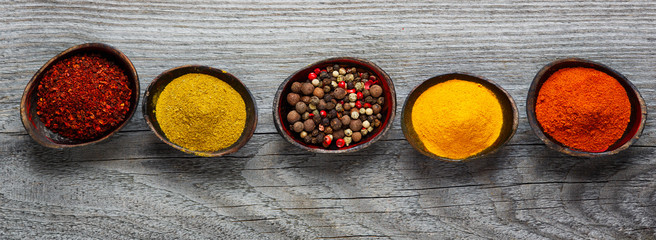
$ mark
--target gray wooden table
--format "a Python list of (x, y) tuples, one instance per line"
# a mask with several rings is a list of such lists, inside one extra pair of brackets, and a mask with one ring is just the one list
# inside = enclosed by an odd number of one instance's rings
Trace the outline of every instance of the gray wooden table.
[[(525, 99), (531, 79), (542, 66), (559, 58), (578, 57), (603, 63), (626, 75), (639, 89), (653, 114), (656, 109), (656, 1), (635, 1), (387, 1), (236, 1), (216, 2), (207, 0), (177, 1), (168, 0), (111, 2), (90, 0), (50, 1), (4, 1), (0, 2), (0, 238), (37, 239), (83, 238), (112, 239), (197, 239), (214, 238), (239, 239), (389, 238), (440, 239), (652, 239), (656, 238), (656, 142), (654, 116), (650, 116), (640, 141), (618, 156), (596, 159), (576, 159), (552, 151), (535, 137), (526, 120)], [(28, 136), (19, 119), (19, 102), (27, 81), (47, 60), (66, 48), (86, 42), (104, 42), (121, 50), (134, 62), (144, 90), (155, 76), (167, 69), (184, 64), (203, 64), (223, 69), (242, 79), (256, 97), (260, 117), (257, 132), (241, 151), (221, 158), (201, 158), (183, 154), (159, 141), (146, 125), (139, 110), (123, 130), (106, 142), (78, 149), (56, 150), (41, 147)], [(394, 126), (385, 139), (360, 152), (337, 156), (311, 154), (293, 147), (279, 136), (272, 122), (271, 107), (275, 89), (287, 76), (309, 63), (335, 56), (361, 57), (377, 63), (392, 77), (397, 90), (398, 108)], [(520, 119), (518, 131), (508, 145), (493, 156), (466, 163), (446, 163), (428, 159), (413, 149), (404, 138), (398, 121), (403, 102), (412, 88), (431, 76), (455, 71), (472, 73), (494, 80), (509, 91), (519, 105)]]

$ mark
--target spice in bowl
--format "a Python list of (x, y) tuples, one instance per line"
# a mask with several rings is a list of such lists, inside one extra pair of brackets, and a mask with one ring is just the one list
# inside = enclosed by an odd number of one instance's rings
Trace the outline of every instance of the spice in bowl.
[(494, 144), (500, 136), (504, 121), (504, 117), (502, 107), (495, 93), (479, 83), (456, 79), (451, 79), (432, 86), (418, 96), (411, 109), (411, 122), (419, 140), (423, 143), (426, 151), (443, 158), (461, 160), (480, 153)]
[(614, 78), (605, 73), (595, 69), (582, 67), (561, 68), (551, 75), (543, 84), (539, 90), (535, 107), (535, 115), (537, 120), (544, 132), (558, 142), (572, 149), (587, 152), (603, 152), (607, 150), (622, 137), (631, 119), (631, 104), (625, 88)]
[(245, 102), (239, 93), (227, 83), (220, 79), (210, 75), (198, 73), (189, 73), (173, 79), (164, 89), (156, 100), (155, 116), (164, 135), (173, 143), (193, 151), (214, 152), (224, 149), (234, 144), (240, 138), (245, 127), (247, 115)]
[(292, 83), (291, 90), (285, 97), (289, 110), (283, 113), (285, 122), (292, 133), (304, 142), (325, 149), (343, 149), (364, 140), (368, 135), (372, 134), (381, 127), (385, 116), (384, 106), (386, 100), (382, 84), (375, 74), (367, 70), (346, 64), (332, 64), (324, 68), (316, 68), (302, 81)]
[(126, 118), (130, 109), (130, 103), (132, 91), (128, 77), (124, 70), (113, 61), (99, 54), (87, 53), (81, 53), (59, 60), (46, 71), (37, 87), (36, 112), (44, 126), (53, 132), (70, 139), (79, 140), (91, 140), (100, 138), (118, 127)]

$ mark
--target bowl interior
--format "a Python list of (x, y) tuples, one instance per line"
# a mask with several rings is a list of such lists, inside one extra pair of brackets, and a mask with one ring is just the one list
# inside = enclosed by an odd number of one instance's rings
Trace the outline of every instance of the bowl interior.
[[(643, 129), (646, 118), (646, 106), (644, 101), (635, 87), (628, 79), (618, 72), (604, 65), (594, 62), (582, 59), (563, 59), (552, 62), (541, 69), (535, 77), (529, 90), (529, 94), (527, 98), (527, 113), (531, 127), (533, 128), (537, 136), (549, 146), (557, 150), (571, 155), (589, 157), (608, 155), (614, 154), (621, 150), (628, 148), (632, 143), (636, 141)], [(582, 67), (594, 69), (603, 72), (616, 79), (625, 89), (631, 105), (631, 114), (630, 121), (622, 137), (609, 147), (606, 151), (597, 153), (580, 151), (572, 149), (560, 143), (544, 132), (544, 130), (537, 120), (535, 113), (535, 107), (538, 94), (543, 84), (552, 74), (561, 69), (566, 68), (573, 68), (576, 67)]]
[[(510, 140), (517, 128), (518, 122), (518, 112), (514, 101), (510, 95), (502, 88), (491, 81), (471, 75), (462, 73), (452, 73), (433, 77), (425, 81), (414, 89), (407, 98), (402, 113), (402, 127), (405, 137), (413, 147), (423, 154), (430, 157), (441, 160), (459, 162), (476, 158), (493, 152)], [(461, 160), (450, 159), (436, 155), (428, 151), (419, 137), (412, 123), (412, 109), (418, 97), (426, 90), (435, 85), (452, 79), (456, 79), (479, 83), (494, 93), (499, 101), (502, 108), (503, 118), (503, 122), (500, 135), (492, 145), (477, 154)]]
[[(99, 43), (90, 43), (75, 46), (66, 50), (52, 58), (41, 67), (32, 78), (26, 87), (24, 94), (21, 101), (21, 118), (26, 129), (35, 141), (45, 146), (55, 148), (59, 148), (80, 146), (99, 142), (107, 138), (120, 130), (131, 118), (136, 110), (140, 93), (138, 76), (136, 71), (130, 60), (122, 53), (111, 46)], [(111, 131), (102, 136), (89, 140), (78, 140), (67, 138), (49, 130), (40, 119), (36, 113), (37, 93), (37, 88), (46, 72), (55, 64), (61, 60), (83, 53), (94, 53), (99, 54), (112, 61), (125, 71), (131, 88), (130, 108), (124, 120)]]
[[(150, 127), (160, 139), (169, 145), (181, 151), (201, 156), (212, 157), (220, 156), (235, 152), (246, 144), (255, 132), (257, 121), (257, 110), (255, 101), (251, 93), (243, 83), (233, 75), (222, 70), (213, 68), (207, 66), (189, 65), (174, 68), (166, 71), (155, 78), (148, 88), (144, 96), (143, 110), (144, 118)], [(199, 73), (213, 76), (227, 83), (240, 94), (245, 103), (247, 116), (245, 126), (241, 135), (235, 143), (228, 147), (214, 152), (194, 151), (185, 148), (170, 141), (163, 132), (155, 115), (156, 104), (160, 94), (170, 82), (179, 77), (189, 73)]]
[[(379, 67), (373, 63), (364, 59), (350, 58), (331, 58), (310, 65), (296, 72), (286, 79), (280, 86), (277, 92), (274, 102), (274, 121), (277, 128), (284, 138), (294, 145), (314, 152), (327, 153), (339, 153), (356, 151), (365, 148), (382, 137), (391, 126), (395, 115), (396, 103), (396, 93), (391, 78)], [(340, 148), (333, 145), (326, 149), (322, 147), (306, 143), (289, 128), (290, 124), (285, 117), (294, 107), (287, 104), (286, 99), (287, 94), (291, 92), (291, 85), (295, 82), (305, 82), (309, 73), (316, 68), (324, 69), (335, 64), (342, 66), (348, 66), (355, 67), (359, 70), (362, 69), (372, 73), (379, 79), (378, 83), (383, 87), (383, 94), (385, 101), (382, 107), (381, 114), (385, 116), (381, 121), (381, 126), (375, 129), (373, 133), (368, 134), (359, 142)]]

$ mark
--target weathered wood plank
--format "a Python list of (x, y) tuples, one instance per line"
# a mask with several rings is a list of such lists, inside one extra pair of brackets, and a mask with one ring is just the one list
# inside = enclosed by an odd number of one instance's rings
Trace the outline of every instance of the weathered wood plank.
[[(564, 57), (580, 57), (604, 63), (626, 75), (640, 90), (651, 112), (656, 112), (656, 82), (656, 3), (652, 1), (497, 1), (299, 1), (283, 0), (266, 2), (197, 0), (185, 2), (163, 0), (118, 2), (70, 0), (66, 1), (11, 1), (0, 4), (0, 217), (0, 234), (3, 238), (30, 239), (34, 238), (163, 239), (209, 238), (250, 239), (314, 238), (517, 239), (655, 239), (656, 221), (656, 132), (653, 117), (649, 117), (644, 133), (635, 146), (616, 156), (597, 159), (576, 159), (548, 150), (533, 134), (526, 120), (525, 107), (526, 92), (535, 73), (548, 62)], [(19, 102), (28, 80), (48, 59), (67, 48), (85, 42), (105, 42), (123, 51), (133, 62), (139, 74), (142, 91), (159, 72), (184, 64), (203, 64), (223, 69), (239, 77), (251, 90), (257, 100), (260, 121), (254, 138), (239, 152), (220, 158), (199, 158), (181, 153), (160, 142), (148, 129), (139, 110), (125, 129), (106, 142), (78, 149), (58, 150), (42, 148), (29, 138), (19, 119)], [(433, 75), (457, 71), (477, 74), (496, 81), (513, 95), (520, 111), (520, 125), (509, 145), (490, 157), (460, 164), (438, 162), (422, 156), (405, 141), (397, 118), (387, 138), (360, 152), (337, 156), (311, 154), (295, 148), (279, 137), (272, 122), (271, 105), (275, 90), (287, 76), (307, 64), (333, 56), (363, 57), (379, 64), (393, 79), (398, 93), (397, 115), (412, 88)]]

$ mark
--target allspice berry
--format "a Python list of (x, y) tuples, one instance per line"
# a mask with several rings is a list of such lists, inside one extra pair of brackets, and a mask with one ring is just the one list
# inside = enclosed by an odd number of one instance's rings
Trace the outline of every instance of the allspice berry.
[(372, 85), (369, 90), (371, 95), (372, 96), (376, 98), (381, 96), (383, 91), (382, 87), (378, 85)]
[(349, 128), (354, 132), (360, 131), (362, 128), (362, 121), (358, 119), (356, 120), (354, 120), (350, 121)]
[(299, 82), (293, 82), (291, 88), (292, 92), (296, 93), (300, 93), (301, 92), (301, 88), (302, 84)]
[(323, 110), (327, 109), (327, 105), (325, 101), (322, 98), (319, 102), (318, 106), (317, 104), (317, 109), (322, 110)]
[(289, 123), (295, 123), (299, 121), (301, 117), (299, 113), (295, 110), (293, 110), (289, 112), (287, 116), (287, 119)]
[(295, 93), (289, 93), (287, 96), (287, 101), (290, 105), (295, 106), (297, 102), (301, 101), (300, 100), (300, 95)]
[(342, 123), (342, 125), (347, 126), (350, 124), (351, 120), (350, 116), (344, 115), (340, 118), (340, 119)]
[(313, 92), (315, 87), (310, 83), (303, 83), (302, 86), (301, 90), (304, 95), (311, 95)]
[(311, 98), (309, 97), (311, 96), (302, 96), (300, 100), (301, 101), (307, 104), (309, 104)]
[(362, 134), (359, 132), (354, 132), (351, 137), (353, 138), (351, 139), (355, 142), (358, 142), (362, 140)]
[(293, 128), (294, 131), (298, 133), (303, 131), (304, 129), (304, 124), (302, 122), (298, 121), (294, 123), (292, 128)]
[(323, 98), (324, 96), (324, 90), (322, 88), (318, 87), (313, 90), (313, 95), (318, 97), (319, 98)]
[(338, 88), (334, 90), (333, 95), (335, 98), (336, 99), (341, 100), (345, 98), (346, 96), (346, 90), (345, 90), (342, 88)]
[(307, 110), (307, 106), (304, 102), (298, 101), (300, 102), (297, 102), (295, 106), (295, 110), (300, 114), (302, 114), (306, 112)]
[(307, 132), (313, 131), (315, 128), (315, 124), (313, 120), (307, 119), (309, 120), (307, 120), (303, 123), (304, 127), (304, 130)]

